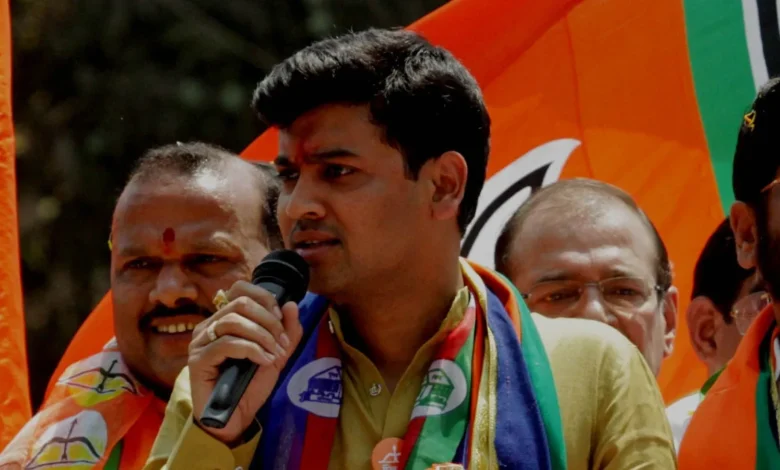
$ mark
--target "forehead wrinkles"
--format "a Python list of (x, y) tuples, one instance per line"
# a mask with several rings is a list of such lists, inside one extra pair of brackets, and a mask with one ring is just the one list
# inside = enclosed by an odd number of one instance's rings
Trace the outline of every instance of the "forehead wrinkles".
[(380, 128), (371, 121), (368, 105), (347, 105), (329, 104), (317, 108), (304, 114), (297, 119), (287, 128), (281, 130), (279, 134), (280, 153), (286, 155), (298, 164), (300, 158), (333, 147), (337, 147), (350, 143), (354, 144), (366, 138), (378, 138), (381, 142), (383, 134)]
[(160, 226), (173, 226), (179, 234), (182, 229), (177, 226), (196, 226), (210, 219), (220, 219), (220, 223), (228, 228), (237, 217), (234, 200), (235, 196), (225, 190), (228, 186), (225, 181), (216, 177), (214, 172), (207, 172), (199, 175), (187, 177), (165, 178), (135, 182), (131, 183), (121, 195), (114, 213), (112, 229), (116, 234), (121, 231), (136, 232), (136, 229)]
[(650, 271), (650, 275), (654, 276), (658, 257), (657, 249), (651, 231), (635, 212), (618, 201), (610, 201), (606, 204), (580, 203), (559, 201), (544, 202), (531, 212), (521, 226), (512, 243), (510, 263), (516, 269), (522, 269), (523, 261), (520, 256), (531, 254), (544, 255), (544, 250), (555, 250), (555, 252), (587, 252), (593, 250), (602, 254), (610, 253), (605, 247), (611, 245), (631, 250)]

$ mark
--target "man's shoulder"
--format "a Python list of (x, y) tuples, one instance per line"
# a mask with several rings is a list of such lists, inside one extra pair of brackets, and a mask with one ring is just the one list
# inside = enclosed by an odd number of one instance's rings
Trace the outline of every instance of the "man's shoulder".
[(567, 349), (575, 348), (585, 353), (589, 353), (592, 361), (592, 354), (621, 353), (633, 354), (639, 350), (623, 335), (615, 329), (605, 324), (591, 320), (571, 318), (548, 318), (533, 312), (532, 317), (545, 347), (548, 353), (562, 347)]
[(626, 377), (644, 373), (643, 358), (637, 347), (618, 331), (608, 325), (591, 320), (564, 318), (548, 318), (534, 313), (533, 318), (548, 357), (553, 373), (557, 380), (576, 381), (587, 382), (596, 388), (618, 376)]

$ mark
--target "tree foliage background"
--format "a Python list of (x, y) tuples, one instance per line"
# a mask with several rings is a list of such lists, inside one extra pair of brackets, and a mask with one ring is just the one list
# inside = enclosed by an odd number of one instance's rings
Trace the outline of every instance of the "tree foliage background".
[(107, 243), (114, 202), (135, 159), (148, 147), (179, 141), (198, 140), (217, 143), (238, 153), (263, 130), (248, 107), (253, 87), (275, 63), (314, 40), (354, 29), (405, 26), (441, 5), (445, 0), (81, 0), (74, 1), (18, 0), (11, 2), (13, 54), (13, 94), (23, 279), (33, 406), (38, 407), (50, 375), (76, 330), (109, 287), (109, 258)]

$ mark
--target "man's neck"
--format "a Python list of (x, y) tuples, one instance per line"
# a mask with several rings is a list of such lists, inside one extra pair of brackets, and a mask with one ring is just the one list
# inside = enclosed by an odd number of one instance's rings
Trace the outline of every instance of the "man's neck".
[(455, 262), (445, 268), (440, 264), (434, 272), (426, 276), (424, 272), (417, 276), (406, 276), (391, 289), (383, 289), (381, 295), (370, 295), (348, 305), (341, 305), (336, 308), (344, 319), (342, 323), (346, 341), (369, 357), (379, 370), (389, 388), (393, 390), (419, 349), (436, 334), (449, 311), (457, 292), (464, 285), (459, 263)]

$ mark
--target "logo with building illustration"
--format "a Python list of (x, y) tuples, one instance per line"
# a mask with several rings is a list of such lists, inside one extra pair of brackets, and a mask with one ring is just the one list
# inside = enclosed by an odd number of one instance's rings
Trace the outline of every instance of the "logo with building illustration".
[(25, 469), (30, 470), (55, 467), (66, 467), (73, 470), (93, 468), (102, 458), (106, 452), (108, 437), (106, 423), (100, 414), (91, 410), (86, 410), (78, 414), (54, 424), (45, 431), (33, 446), (30, 461), (26, 464)]
[(287, 388), (288, 397), (293, 404), (319, 416), (333, 418), (338, 417), (339, 409), (343, 398), (342, 373), (341, 359), (329, 357), (318, 359), (306, 365), (297, 371), (291, 378)]
[(465, 376), (460, 367), (455, 362), (448, 360), (437, 360), (431, 364), (426, 375), (423, 379), (420, 391), (417, 397), (412, 414), (412, 418), (420, 416), (431, 416), (446, 413), (460, 405), (466, 398), (468, 390)]
[(131, 374), (122, 360), (119, 352), (111, 351), (97, 354), (78, 363), (68, 368), (57, 382), (58, 386), (65, 386), (76, 402), (83, 407), (89, 407), (101, 402), (112, 399), (123, 393), (131, 393), (135, 395), (140, 395), (139, 388)]

